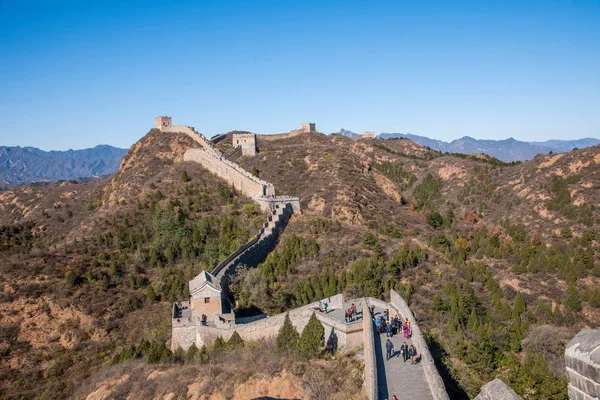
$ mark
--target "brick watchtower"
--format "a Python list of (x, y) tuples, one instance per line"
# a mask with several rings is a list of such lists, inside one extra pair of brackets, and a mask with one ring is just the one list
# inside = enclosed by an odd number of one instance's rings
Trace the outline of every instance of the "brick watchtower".
[(170, 128), (172, 125), (172, 118), (169, 116), (159, 116), (155, 118), (155, 128), (161, 130), (164, 128)]

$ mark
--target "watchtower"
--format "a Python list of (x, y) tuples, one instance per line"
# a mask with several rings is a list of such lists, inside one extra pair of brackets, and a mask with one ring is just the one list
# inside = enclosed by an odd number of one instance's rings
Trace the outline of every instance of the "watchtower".
[(213, 275), (203, 270), (199, 275), (189, 282), (189, 286), (191, 298), (191, 307), (195, 315), (210, 315), (223, 313), (223, 298), (224, 294), (220, 285), (220, 284)]
[(302, 131), (306, 133), (315, 133), (316, 131), (316, 123), (302, 123), (301, 126)]
[(256, 136), (254, 133), (233, 133), (233, 146), (235, 147), (240, 146), (242, 150), (242, 156), (252, 156), (256, 155), (257, 151)]
[(372, 131), (366, 131), (363, 133), (363, 137), (366, 138), (370, 138), (374, 139), (376, 137), (376, 133)]
[(164, 128), (170, 128), (172, 124), (172, 118), (169, 116), (159, 116), (155, 118), (155, 128), (161, 130)]

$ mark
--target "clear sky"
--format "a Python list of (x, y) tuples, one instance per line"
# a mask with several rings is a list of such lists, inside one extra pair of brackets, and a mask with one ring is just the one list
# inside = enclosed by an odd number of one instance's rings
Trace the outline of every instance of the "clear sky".
[(412, 133), (449, 141), (466, 135), (478, 138), (534, 140), (600, 137), (600, 0), (354, 1), (291, 0), (253, 1), (53, 0), (0, 0), (0, 145), (36, 146), (45, 149), (85, 148), (104, 143), (128, 148), (151, 128), (156, 115), (171, 115), (175, 124), (191, 125), (208, 136), (237, 129), (263, 133), (287, 132), (305, 121), (316, 122), (318, 130), (328, 133), (340, 130)]

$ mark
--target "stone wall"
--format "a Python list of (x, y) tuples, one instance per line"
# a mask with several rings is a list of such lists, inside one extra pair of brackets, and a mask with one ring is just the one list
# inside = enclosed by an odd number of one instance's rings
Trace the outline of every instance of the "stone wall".
[(236, 164), (228, 160), (205, 149), (188, 149), (184, 155), (184, 161), (192, 161), (197, 162), (214, 174), (223, 179), (243, 194), (253, 199), (262, 196), (275, 195), (275, 189), (273, 185), (254, 176)]
[[(235, 331), (245, 340), (253, 341), (276, 336), (283, 325), (286, 313), (281, 314), (244, 324), (223, 323), (218, 326), (197, 326), (197, 333), (196, 342), (198, 346), (211, 344), (218, 337), (228, 340)], [(354, 324), (346, 324), (330, 317), (325, 313), (314, 311), (321, 307), (321, 300), (299, 308), (289, 311), (290, 320), (300, 334), (314, 312), (325, 328), (325, 342), (335, 342), (335, 347), (349, 345), (353, 347), (360, 345), (360, 339), (362, 328), (360, 321)], [(343, 303), (343, 296), (339, 294), (329, 298), (330, 304)]]
[(226, 288), (229, 282), (229, 278), (240, 264), (249, 267), (255, 267), (265, 259), (275, 246), (280, 233), (285, 227), (292, 213), (291, 206), (287, 206), (276, 209), (269, 218), (269, 220), (261, 229), (258, 235), (235, 252), (217, 265), (213, 271), (213, 275), (218, 279), (222, 288)]
[(373, 322), (368, 310), (368, 305), (365, 299), (362, 304), (363, 313), (368, 313), (363, 315), (363, 326), (362, 339), (364, 346), (364, 381), (368, 400), (373, 400), (377, 399), (378, 390), (377, 369), (375, 349), (374, 334)]
[(257, 146), (256, 143), (256, 135), (253, 133), (234, 133), (232, 139), (234, 147), (240, 146), (242, 150), (242, 156), (252, 156), (256, 155)]
[(278, 134), (264, 134), (258, 135), (258, 138), (259, 142), (262, 141), (272, 141), (289, 138), (299, 136), (305, 133), (307, 133), (302, 129), (296, 129), (298, 130), (293, 130), (288, 133)]
[(192, 127), (180, 125), (174, 125), (172, 126), (157, 128), (165, 132), (179, 133), (183, 133), (187, 135), (202, 146), (208, 151), (213, 154), (220, 155), (218, 149), (214, 148), (209, 140), (203, 135), (198, 132)]
[(568, 393), (570, 399), (579, 400), (597, 399), (600, 398), (600, 330), (596, 329), (583, 329), (568, 343), (565, 352), (566, 370), (568, 382)]
[(421, 363), (422, 363), (426, 379), (430, 387), (432, 394), (432, 398), (436, 400), (445, 400), (449, 398), (442, 379), (438, 372), (426, 342), (412, 312), (402, 297), (395, 291), (391, 288), (390, 292), (391, 300), (391, 304), (396, 310), (402, 318), (408, 318), (411, 324), (412, 335), (411, 339), (417, 350), (421, 356)]
[(174, 351), (179, 347), (186, 351), (192, 344), (196, 342), (197, 330), (195, 324), (185, 326), (172, 326), (171, 345), (171, 350)]
[(256, 198), (255, 200), (260, 206), (262, 210), (270, 210), (277, 206), (281, 207), (285, 206), (289, 204), (295, 214), (301, 214), (300, 201), (299, 197), (293, 196), (277, 196), (273, 197), (264, 197)]
[(497, 378), (482, 387), (479, 394), (473, 400), (521, 400), (521, 397), (516, 393), (501, 380)]

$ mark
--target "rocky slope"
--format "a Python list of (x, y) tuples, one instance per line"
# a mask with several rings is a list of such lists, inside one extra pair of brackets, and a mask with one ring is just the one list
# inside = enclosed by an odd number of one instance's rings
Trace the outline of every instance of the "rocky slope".
[[(446, 383), (456, 398), (466, 398), (491, 378), (500, 376), (519, 392), (541, 390), (534, 378), (521, 382), (518, 377), (527, 377), (526, 348), (543, 355), (553, 370), (560, 376), (560, 350), (542, 345), (544, 332), (551, 332), (558, 346), (580, 327), (599, 323), (600, 317), (593, 290), (599, 286), (597, 233), (600, 215), (593, 202), (600, 197), (600, 146), (557, 155), (540, 156), (518, 165), (508, 165), (488, 156), (446, 156), (408, 140), (353, 139), (316, 133), (259, 142), (259, 155), (237, 159), (239, 164), (275, 185), (279, 193), (299, 195), (304, 215), (292, 217), (275, 254), (256, 270), (241, 276), (235, 291), (240, 304), (257, 305), (268, 311), (279, 311), (341, 290), (349, 296), (384, 296), (391, 286), (405, 295), (439, 351), (441, 364), (451, 372)], [(186, 296), (186, 282), (203, 268), (209, 268), (251, 237), (265, 218), (250, 202), (196, 164), (181, 162), (185, 149), (196, 146), (187, 136), (152, 131), (130, 149), (115, 176), (101, 181), (18, 188), (0, 193), (0, 310), (5, 317), (0, 326), (0, 394), (10, 398), (45, 396), (133, 396), (143, 392), (149, 397), (201, 395), (228, 398), (246, 381), (272, 388), (283, 374), (291, 373), (300, 387), (290, 388), (290, 395), (310, 398), (310, 384), (330, 376), (352, 376), (359, 368), (349, 360), (313, 368), (301, 363), (285, 373), (281, 357), (265, 360), (262, 369), (240, 371), (234, 359), (214, 355), (211, 371), (223, 378), (224, 386), (215, 385), (214, 375), (205, 375), (208, 364), (181, 365), (178, 361), (158, 367), (142, 357), (111, 367), (111, 361), (129, 347), (145, 340), (158, 346), (169, 339), (169, 302)], [(489, 365), (478, 365), (489, 355), (476, 353), (481, 341), (496, 349)], [(573, 287), (581, 293), (581, 310), (564, 295)], [(342, 380), (327, 393), (333, 396), (340, 387), (360, 391)], [(173, 373), (185, 382), (180, 386), (170, 384)], [(526, 311), (515, 305), (523, 295)], [(455, 303), (473, 308), (455, 310)], [(502, 370), (494, 357), (502, 357)], [(308, 374), (319, 370), (322, 378)], [(485, 342), (491, 326), (494, 334)]]

